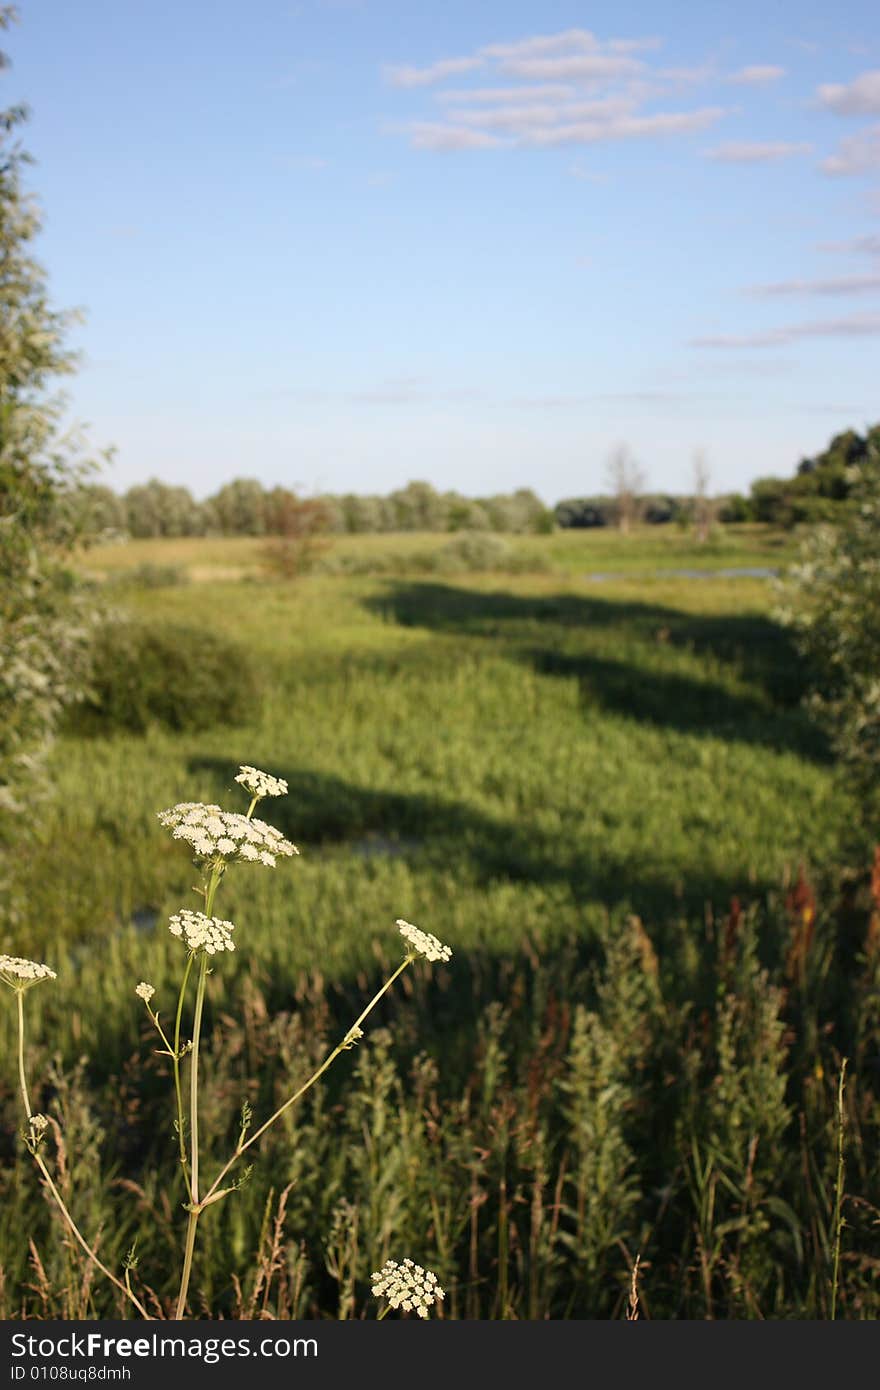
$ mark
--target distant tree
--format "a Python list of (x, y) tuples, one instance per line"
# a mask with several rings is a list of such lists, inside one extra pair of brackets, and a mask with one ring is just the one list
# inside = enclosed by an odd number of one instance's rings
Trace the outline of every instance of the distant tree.
[(754, 511), (750, 500), (740, 493), (732, 493), (720, 499), (718, 517), (722, 524), (748, 523), (755, 520)]
[(270, 537), (262, 548), (261, 555), (268, 568), (279, 577), (290, 580), (310, 572), (313, 568), (318, 557), (330, 544), (327, 534), (331, 515), (320, 498), (303, 498), (288, 489), (277, 487), (266, 495), (266, 523)]
[(793, 479), (760, 478), (751, 487), (751, 502), (755, 519), (786, 527), (802, 523), (835, 522), (840, 506), (848, 505), (851, 489), (852, 469), (861, 463), (880, 443), (880, 425), (874, 425), (863, 436), (851, 429), (834, 437), (826, 449), (815, 457), (802, 459)]
[(446, 514), (446, 528), (450, 531), (484, 531), (492, 529), (489, 513), (485, 505), (477, 499), (465, 497), (455, 492), (447, 492), (443, 497)]
[(236, 479), (222, 487), (209, 501), (214, 523), (223, 534), (256, 536), (265, 534), (266, 527), (265, 510), (265, 494), (261, 483), (254, 479)]
[(640, 505), (646, 482), (645, 472), (636, 461), (627, 445), (621, 443), (612, 451), (607, 464), (607, 472), (608, 482), (616, 502), (616, 518), (617, 524), (622, 533), (628, 533), (632, 527), (640, 519)]
[(715, 505), (709, 491), (711, 474), (708, 458), (704, 450), (700, 449), (696, 451), (693, 457), (693, 493), (692, 510), (695, 536), (698, 543), (704, 544), (709, 540), (716, 511)]
[(186, 487), (169, 485), (154, 478), (147, 483), (130, 488), (124, 498), (127, 528), (134, 538), (176, 537), (201, 534), (205, 528), (201, 509)]
[(431, 484), (421, 481), (410, 481), (405, 488), (392, 492), (388, 499), (393, 511), (396, 530), (429, 532), (446, 530), (446, 508), (443, 500)]
[(574, 498), (559, 500), (554, 509), (555, 523), (562, 528), (590, 528), (603, 527), (611, 524), (614, 516), (614, 504), (612, 499), (599, 497), (593, 498)]
[(107, 533), (124, 533), (127, 529), (127, 514), (124, 502), (109, 486), (98, 484), (84, 484), (80, 490), (83, 529), (86, 534), (97, 537)]

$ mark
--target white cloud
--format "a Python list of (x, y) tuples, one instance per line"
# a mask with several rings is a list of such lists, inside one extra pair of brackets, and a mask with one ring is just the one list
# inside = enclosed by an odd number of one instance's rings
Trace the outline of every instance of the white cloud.
[(598, 50), (600, 45), (595, 35), (588, 31), (580, 29), (571, 29), (551, 35), (537, 35), (513, 42), (487, 45), (480, 51), (485, 55), (493, 58), (512, 59), (542, 57), (550, 54), (577, 51)]
[(820, 244), (821, 251), (848, 254), (855, 254), (880, 255), (880, 234), (866, 234), (844, 241)]
[(846, 138), (841, 141), (836, 154), (828, 157), (821, 164), (822, 172), (834, 176), (860, 175), (880, 168), (880, 123)]
[(765, 298), (805, 295), (829, 296), (874, 293), (880, 291), (880, 273), (875, 274), (843, 276), (824, 279), (799, 279), (768, 284), (751, 286), (746, 292), (754, 297)]
[(707, 158), (722, 163), (742, 164), (775, 162), (798, 155), (810, 154), (813, 147), (807, 143), (778, 141), (772, 142), (752, 142), (740, 141), (725, 143), (707, 152)]
[(496, 148), (502, 146), (505, 142), (489, 133), (441, 123), (415, 122), (406, 128), (411, 137), (411, 144), (416, 148), (443, 151)]
[(724, 114), (723, 108), (701, 108), (692, 112), (660, 113), (644, 116), (623, 116), (602, 121), (579, 122), (546, 128), (534, 128), (522, 134), (527, 144), (545, 147), (576, 143), (585, 144), (686, 133), (706, 129)]
[(863, 73), (848, 84), (825, 84), (818, 87), (817, 98), (820, 105), (838, 114), (845, 115), (861, 115), (880, 114), (880, 69)]
[(692, 340), (690, 345), (697, 348), (726, 349), (762, 348), (784, 345), (806, 338), (880, 336), (880, 314), (873, 314), (794, 324), (750, 335), (721, 335), (700, 337)]
[(699, 65), (687, 67), (676, 67), (660, 69), (657, 75), (666, 81), (681, 85), (697, 85), (708, 81), (717, 75), (717, 69), (714, 61), (709, 61)]
[(501, 129), (528, 137), (536, 128), (552, 126), (565, 126), (580, 122), (609, 122), (632, 111), (633, 102), (625, 98), (610, 97), (589, 102), (556, 104), (505, 105), (493, 110), (463, 108), (455, 111), (455, 120), (470, 125), (480, 125), (487, 129)]
[(574, 98), (576, 90), (573, 86), (561, 84), (529, 85), (467, 89), (450, 89), (434, 94), (437, 100), (452, 104), (465, 102), (487, 104), (529, 101), (564, 100)]
[(644, 70), (645, 64), (639, 60), (624, 56), (601, 53), (585, 53), (566, 56), (539, 58), (512, 58), (503, 60), (500, 65), (502, 71), (508, 74), (541, 81), (559, 79), (594, 81), (612, 80), (637, 75)]
[(786, 69), (780, 66), (772, 65), (753, 65), (743, 67), (729, 76), (727, 80), (732, 83), (749, 86), (758, 86), (770, 83), (778, 80), (785, 76)]
[(389, 66), (384, 69), (385, 80), (392, 86), (403, 88), (418, 88), (434, 84), (448, 77), (484, 67), (484, 60), (479, 57), (461, 57), (442, 60), (423, 68), (408, 66)]

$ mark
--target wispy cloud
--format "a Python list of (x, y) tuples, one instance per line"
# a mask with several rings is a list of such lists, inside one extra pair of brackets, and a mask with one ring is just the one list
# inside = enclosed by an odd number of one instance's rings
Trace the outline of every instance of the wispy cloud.
[(448, 77), (475, 70), (484, 66), (484, 60), (478, 56), (444, 59), (422, 68), (411, 66), (387, 66), (384, 70), (385, 80), (392, 86), (402, 88), (418, 88), (431, 85), (441, 81)]
[(877, 293), (880, 289), (880, 273), (873, 274), (842, 276), (824, 279), (800, 279), (750, 286), (745, 292), (753, 297), (766, 298), (797, 296), (841, 296)]
[(546, 147), (570, 144), (588, 144), (673, 135), (704, 130), (716, 122), (725, 114), (723, 108), (710, 107), (688, 112), (669, 112), (640, 116), (623, 116), (604, 121), (582, 122), (530, 130), (524, 137), (529, 145)]
[(775, 65), (750, 65), (742, 68), (728, 76), (727, 81), (738, 85), (753, 86), (765, 85), (781, 79), (786, 73), (786, 68)]
[(802, 142), (770, 141), (736, 141), (725, 143), (706, 152), (706, 157), (716, 162), (736, 164), (771, 163), (797, 156), (811, 153), (813, 148), (810, 144)]
[(820, 244), (819, 249), (825, 252), (830, 252), (848, 254), (863, 254), (880, 256), (880, 234), (873, 233), (863, 235), (847, 240)]
[(565, 100), (572, 99), (576, 94), (576, 88), (569, 85), (560, 84), (524, 85), (468, 89), (450, 89), (435, 94), (436, 100), (446, 103), (490, 104), (528, 101)]
[(429, 383), (425, 378), (417, 376), (406, 376), (385, 380), (372, 387), (349, 394), (348, 399), (357, 404), (407, 404), (424, 399)]
[(880, 69), (863, 73), (848, 84), (825, 84), (818, 87), (817, 98), (819, 105), (840, 115), (861, 115), (880, 114)]
[(508, 74), (541, 81), (576, 79), (589, 82), (604, 81), (635, 76), (644, 71), (645, 65), (642, 61), (623, 55), (596, 52), (543, 58), (512, 58), (503, 60), (500, 64), (501, 70)]
[[(433, 98), (445, 108), (440, 119), (432, 116), (388, 127), (408, 134), (414, 147), (442, 151), (496, 149), (500, 147), (549, 148), (570, 145), (587, 145), (681, 135), (706, 130), (727, 114), (721, 106), (704, 105), (695, 109), (656, 109), (683, 79), (681, 73), (652, 67), (642, 58), (661, 44), (655, 36), (600, 39), (587, 29), (571, 28), (557, 33), (534, 34), (512, 41), (487, 44), (469, 57), (442, 59), (426, 67), (388, 67), (385, 78), (397, 87), (416, 88), (438, 85)], [(448, 76), (482, 66), (501, 80), (476, 87), (442, 85)], [(701, 70), (701, 75), (716, 71), (710, 63)]]
[(858, 175), (872, 172), (880, 168), (880, 123), (841, 140), (836, 153), (822, 161), (821, 168), (824, 173), (834, 176)]
[(598, 124), (607, 123), (631, 113), (634, 104), (628, 98), (608, 97), (592, 101), (576, 103), (535, 103), (524, 105), (505, 104), (490, 110), (479, 108), (463, 108), (455, 111), (455, 120), (470, 125), (480, 125), (487, 129), (500, 129), (529, 137), (536, 128), (589, 122)]
[(802, 339), (836, 337), (851, 338), (880, 335), (880, 313), (801, 323), (747, 335), (730, 334), (699, 337), (691, 340), (690, 346), (707, 349), (737, 349), (775, 347), (795, 342)]
[(415, 122), (406, 127), (414, 148), (441, 151), (498, 148), (505, 144), (505, 141), (484, 131), (478, 131), (459, 126), (427, 122)]

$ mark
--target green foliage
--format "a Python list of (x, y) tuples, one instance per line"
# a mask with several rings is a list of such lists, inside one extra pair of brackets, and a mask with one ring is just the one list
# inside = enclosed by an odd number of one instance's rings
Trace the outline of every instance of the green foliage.
[[(30, 252), (40, 230), (39, 212), (24, 186), (23, 173), (27, 158), (17, 141), (17, 130), (26, 113), (21, 107), (0, 112), (0, 809), (14, 807), (48, 745), (64, 707), (78, 696), (83, 680), (88, 634), (88, 609), (65, 563), (77, 536), (77, 485), (85, 469), (79, 436), (60, 432), (64, 400), (50, 393), (55, 378), (74, 369), (74, 359), (63, 343), (74, 317), (50, 306), (44, 271)], [(0, 10), (0, 27), (6, 28), (15, 16), (11, 8)]]
[(876, 437), (862, 461), (847, 472), (850, 503), (836, 527), (821, 527), (805, 541), (799, 563), (791, 568), (784, 590), (785, 606), (782, 615), (793, 627), (810, 673), (810, 706), (826, 728), (859, 800), (865, 823), (874, 839), (880, 835), (880, 439)]
[(793, 479), (771, 477), (758, 479), (752, 484), (750, 502), (751, 515), (754, 520), (771, 525), (789, 527), (802, 523), (837, 522), (840, 518), (842, 504), (849, 504), (854, 470), (880, 448), (880, 425), (875, 425), (862, 436), (852, 429), (835, 437), (824, 452), (814, 457), (802, 460)]
[(177, 731), (204, 729), (220, 724), (243, 723), (256, 715), (259, 705), (253, 666), (238, 644), (201, 627), (114, 620), (106, 622), (96, 633), (89, 693), (72, 715), (72, 727), (83, 733), (95, 734), (123, 730), (141, 734), (154, 725)]

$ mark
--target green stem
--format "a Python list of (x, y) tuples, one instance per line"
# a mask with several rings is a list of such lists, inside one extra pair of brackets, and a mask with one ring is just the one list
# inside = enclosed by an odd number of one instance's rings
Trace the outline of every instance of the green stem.
[(178, 1320), (185, 1316), (186, 1300), (191, 1272), (197, 1225), (201, 1209), (198, 1204), (199, 1162), (198, 1085), (198, 1066), (201, 1026), (207, 971), (207, 954), (203, 952), (200, 963), (194, 1016), (190, 1078), (190, 1115), (191, 1151), (190, 1205), (180, 1286), (176, 1314)]
[(175, 1022), (173, 1056), (173, 1067), (176, 1098), (179, 1156), (186, 1184), (188, 1196), (192, 1200), (192, 1191), (189, 1177), (185, 1135), (180, 1066), (180, 1040), (182, 1013), (188, 981), (193, 961), (193, 955), (188, 956), (186, 968), (180, 988)]
[(18, 1061), (20, 1085), (24, 1106), (28, 1122), (31, 1120), (32, 1114), (26, 1079), (24, 1060), (24, 1027), (23, 990), (17, 990), (18, 1020)]
[[(311, 1088), (346, 1047), (345, 1039), (330, 1052), (325, 1060), (300, 1088), (292, 1095), (264, 1122), (244, 1144), (240, 1143), (202, 1199), (202, 1208), (209, 1203), (226, 1175), (248, 1149), (292, 1106)], [(358, 1017), (346, 1037), (359, 1027), (383, 996), (416, 956), (409, 955), (376, 993)]]
[(834, 1247), (830, 1319), (835, 1321), (839, 1279), (839, 1271), (843, 1223), (842, 1214), (843, 1191), (845, 1178), (844, 1139), (845, 1116), (844, 1105), (845, 1075), (848, 1059), (843, 1058), (839, 1079), (837, 1100), (838, 1138), (837, 1170), (833, 1224), (834, 1234)]
[[(186, 1301), (191, 1273), (197, 1226), (202, 1208), (199, 1203), (199, 1159), (198, 1070), (201, 1027), (208, 969), (208, 954), (204, 950), (201, 955), (194, 1013), (190, 1071), (190, 1114), (191, 1154), (189, 1187), (190, 1191), (189, 1212), (180, 1287), (175, 1317), (179, 1320), (185, 1316)], [(211, 917), (216, 890), (223, 870), (214, 866), (205, 896), (205, 915)]]
[[(54, 1200), (73, 1235), (88, 1257), (96, 1266), (129, 1300), (145, 1320), (150, 1320), (150, 1316), (144, 1306), (125, 1283), (121, 1281), (104, 1265), (78, 1228), (40, 1154), (32, 1147), (32, 1155)], [(29, 1129), (32, 1116), (24, 1064), (24, 1028), (23, 991), (17, 989), (18, 1015), (18, 1058), (20, 1087)]]

